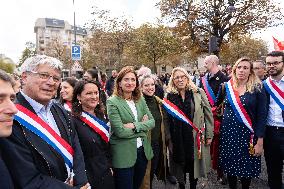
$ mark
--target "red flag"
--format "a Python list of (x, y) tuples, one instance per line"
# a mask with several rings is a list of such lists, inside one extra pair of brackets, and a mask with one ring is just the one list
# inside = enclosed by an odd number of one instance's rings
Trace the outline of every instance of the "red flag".
[(275, 38), (272, 36), (273, 40), (274, 46), (275, 51), (279, 51), (280, 49), (280, 51), (284, 50), (284, 41), (279, 41)]

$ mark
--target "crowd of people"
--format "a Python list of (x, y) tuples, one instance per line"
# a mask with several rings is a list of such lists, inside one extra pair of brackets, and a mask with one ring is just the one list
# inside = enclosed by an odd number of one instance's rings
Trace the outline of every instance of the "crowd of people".
[(175, 67), (170, 74), (159, 76), (151, 73), (151, 69), (143, 66), (137, 70), (130, 66), (123, 67), (119, 72), (113, 70), (109, 79), (105, 73), (100, 75), (98, 69), (88, 69), (81, 79), (71, 78), (61, 79), (62, 62), (55, 58), (43, 55), (36, 55), (27, 59), (20, 67), (20, 78), (8, 74), (0, 69), (0, 189), (24, 188), (28, 189), (43, 188), (64, 189), (62, 188), (99, 189), (153, 189), (153, 177), (163, 181), (166, 187), (166, 179), (184, 189), (187, 181), (186, 173), (189, 173), (189, 184), (191, 189), (196, 189), (199, 178), (206, 177), (210, 170), (216, 170), (218, 182), (232, 189), (236, 189), (239, 179), (243, 189), (250, 188), (251, 179), (258, 177), (261, 171), (261, 158), (263, 151), (267, 167), (268, 185), (271, 189), (282, 189), (282, 175), (284, 150), (284, 52), (274, 51), (267, 54), (265, 61), (258, 60), (253, 61), (246, 57), (238, 59), (233, 66), (227, 66), (225, 70), (220, 67), (219, 58), (214, 55), (205, 56), (204, 63), (207, 72), (189, 74), (184, 68)]

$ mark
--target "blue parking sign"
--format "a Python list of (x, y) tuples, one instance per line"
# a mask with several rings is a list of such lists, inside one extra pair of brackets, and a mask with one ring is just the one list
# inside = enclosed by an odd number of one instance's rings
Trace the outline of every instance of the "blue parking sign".
[(81, 60), (81, 47), (78, 45), (74, 45), (73, 44), (71, 53), (72, 59), (73, 60)]

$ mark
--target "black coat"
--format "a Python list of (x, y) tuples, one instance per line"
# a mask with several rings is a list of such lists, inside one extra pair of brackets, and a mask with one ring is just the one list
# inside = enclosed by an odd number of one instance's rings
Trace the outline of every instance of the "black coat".
[[(15, 120), (13, 124), (13, 131), (11, 136), (2, 140), (0, 144), (3, 153), (2, 156), (11, 174), (16, 189), (17, 188), (24, 188), (28, 189), (45, 188), (60, 189), (69, 188), (79, 188), (88, 182), (85, 171), (85, 166), (83, 156), (76, 132), (74, 132), (74, 127), (70, 119), (65, 111), (61, 109), (58, 105), (55, 104), (50, 108), (61, 135), (74, 149), (73, 169), (74, 175), (74, 187), (72, 187), (64, 183), (68, 176), (64, 161), (61, 155), (42, 139), (21, 125)], [(33, 109), (20, 92), (17, 96), (17, 103), (22, 105), (34, 113), (35, 113)]]
[(3, 160), (2, 161), (1, 152), (0, 150), (0, 188), (3, 189), (12, 189), (14, 188), (10, 174)]
[[(189, 125), (173, 117), (169, 114), (168, 115), (168, 121), (170, 128), (171, 139), (173, 144), (173, 159), (176, 163), (183, 164), (189, 164), (189, 162), (193, 161), (193, 131), (192, 127), (189, 127)], [(194, 102), (193, 95), (192, 91), (186, 90), (185, 96), (185, 100), (183, 102), (181, 95), (179, 94), (170, 93), (167, 95), (167, 99), (181, 109), (190, 120), (193, 120), (194, 110)]]
[[(74, 118), (75, 127), (77, 131), (80, 143), (81, 144), (85, 162), (88, 180), (92, 188), (99, 189), (114, 189), (114, 183), (112, 175), (110, 168), (111, 168), (111, 162), (109, 148), (109, 144), (104, 141), (99, 134), (95, 132), (92, 128), (78, 118)], [(103, 120), (102, 118), (99, 119)]]
[[(209, 77), (209, 74), (206, 74), (205, 77), (207, 78), (209, 85), (212, 89), (216, 97), (217, 97), (218, 92), (221, 84), (228, 81), (230, 78), (228, 77), (220, 71), (219, 70), (216, 74), (211, 77)], [(203, 90), (204, 88), (204, 87), (202, 83), (203, 82), (200, 82), (200, 86)], [(201, 77), (200, 80), (202, 79)]]

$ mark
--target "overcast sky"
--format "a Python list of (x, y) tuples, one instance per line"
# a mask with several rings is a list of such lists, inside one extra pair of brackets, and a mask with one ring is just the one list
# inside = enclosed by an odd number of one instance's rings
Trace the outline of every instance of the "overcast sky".
[[(27, 41), (35, 42), (34, 24), (37, 18), (54, 18), (68, 21), (71, 24), (73, 24), (73, 7), (72, 0), (6, 0), (1, 2), (0, 21), (1, 26), (0, 33), (0, 54), (4, 54), (8, 57), (13, 59), (14, 62), (18, 62), (19, 59)], [(83, 26), (87, 22), (92, 18), (91, 15), (92, 6), (96, 6), (102, 9), (109, 9), (115, 16), (122, 15), (127, 15), (132, 17), (135, 27), (145, 22), (155, 22), (157, 17), (160, 17), (160, 12), (154, 5), (160, 0), (75, 0), (76, 14), (76, 24)], [(260, 36), (265, 40), (269, 41), (272, 44), (271, 36), (273, 35), (281, 40), (284, 40), (284, 27), (279, 28), (274, 28), (267, 31), (262, 31)], [(284, 11), (284, 4), (283, 0), (279, 0), (283, 2), (281, 5)]]

